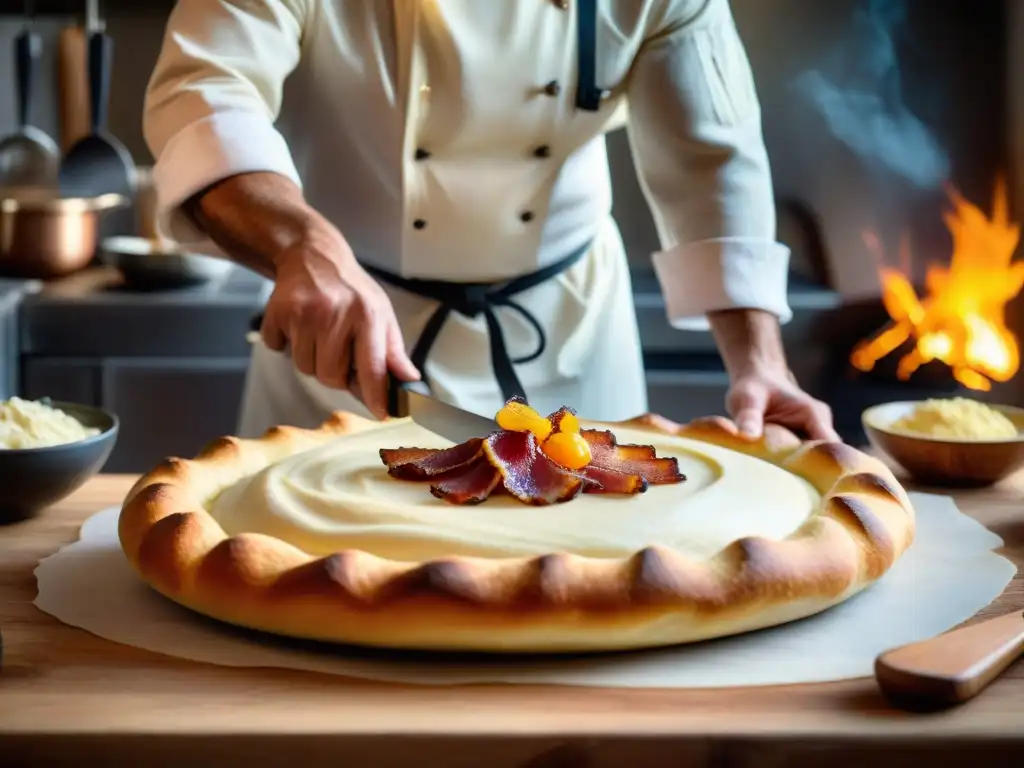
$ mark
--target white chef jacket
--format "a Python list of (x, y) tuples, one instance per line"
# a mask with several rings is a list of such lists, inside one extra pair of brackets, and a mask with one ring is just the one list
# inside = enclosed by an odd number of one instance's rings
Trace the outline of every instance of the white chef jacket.
[[(663, 250), (652, 256), (671, 322), (678, 327), (705, 328), (707, 311), (738, 307), (763, 309), (789, 320), (786, 289), (789, 250), (777, 242), (770, 173), (752, 75), (726, 0), (598, 0), (597, 83), (606, 93), (598, 112), (576, 110), (576, 4), (571, 0), (179, 0), (169, 19), (163, 47), (146, 98), (144, 131), (154, 155), (161, 229), (173, 239), (189, 245), (206, 240), (179, 208), (184, 199), (221, 179), (241, 172), (277, 171), (303, 186), (307, 200), (339, 228), (360, 260), (406, 277), (491, 282), (530, 273), (599, 238), (621, 251), (616, 232), (608, 233), (612, 194), (603, 133), (626, 122), (639, 175), (653, 212)], [(629, 280), (623, 256), (619, 267), (604, 266), (603, 277), (585, 264), (574, 271), (593, 293), (603, 280), (619, 290), (607, 303), (619, 307)], [(537, 366), (532, 386), (540, 389), (567, 361)], [(402, 330), (422, 326), (425, 306), (417, 306)], [(509, 345), (528, 352), (532, 342), (513, 329)], [(590, 346), (609, 333), (591, 321)], [(441, 385), (454, 400), (469, 383)], [(558, 308), (547, 320), (570, 322)], [(635, 321), (618, 317), (635, 338)], [(626, 394), (624, 408), (641, 402)], [(485, 346), (479, 364), (489, 367)], [(548, 294), (541, 309), (558, 300)]]

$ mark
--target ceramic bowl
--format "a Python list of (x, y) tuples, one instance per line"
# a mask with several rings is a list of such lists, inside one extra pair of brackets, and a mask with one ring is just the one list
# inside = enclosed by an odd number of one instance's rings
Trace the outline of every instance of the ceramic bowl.
[(0, 523), (9, 523), (33, 517), (47, 507), (64, 499), (102, 469), (116, 444), (119, 422), (115, 415), (97, 407), (65, 402), (51, 401), (50, 405), (67, 413), (88, 427), (99, 428), (99, 434), (86, 439), (62, 445), (28, 449), (0, 449)]
[(994, 484), (1024, 467), (1024, 409), (1002, 405), (986, 404), (1005, 415), (1017, 426), (1018, 432), (1015, 437), (983, 440), (973, 439), (932, 437), (892, 430), (892, 424), (918, 406), (920, 401), (902, 401), (877, 405), (865, 410), (862, 416), (862, 423), (870, 442), (875, 449), (886, 454), (902, 467), (915, 481), (933, 486), (980, 487)]

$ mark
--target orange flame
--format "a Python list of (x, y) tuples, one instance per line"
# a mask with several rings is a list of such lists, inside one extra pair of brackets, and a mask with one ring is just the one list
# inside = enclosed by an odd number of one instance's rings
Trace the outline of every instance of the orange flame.
[[(925, 275), (925, 297), (920, 299), (904, 271), (881, 266), (882, 303), (892, 321), (872, 338), (857, 345), (850, 356), (851, 365), (862, 371), (870, 371), (878, 361), (913, 339), (914, 347), (898, 362), (897, 377), (905, 381), (922, 365), (937, 360), (949, 366), (956, 380), (970, 389), (988, 391), (995, 382), (1007, 382), (1019, 369), (1020, 356), (1018, 340), (1005, 324), (1005, 306), (1024, 288), (1024, 263), (1011, 264), (1020, 236), (1019, 227), (1010, 222), (1006, 184), (1001, 179), (996, 183), (991, 219), (951, 187), (946, 190), (954, 208), (943, 216), (953, 239), (953, 252), (948, 268), (930, 264)], [(873, 251), (880, 248), (873, 233), (865, 233), (865, 242)], [(905, 238), (901, 244), (901, 262), (907, 262), (910, 248)]]

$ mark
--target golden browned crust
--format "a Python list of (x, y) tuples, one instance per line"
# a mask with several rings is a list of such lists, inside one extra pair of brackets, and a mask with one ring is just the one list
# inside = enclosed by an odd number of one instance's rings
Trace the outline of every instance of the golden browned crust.
[(652, 546), (623, 559), (594, 559), (566, 553), (511, 559), (456, 557), (407, 564), (352, 550), (315, 558), (277, 538), (253, 533), (228, 536), (205, 506), (222, 489), (294, 453), (376, 425), (351, 414), (338, 413), (316, 430), (274, 428), (256, 441), (222, 437), (193, 460), (169, 459), (139, 480), (125, 499), (119, 521), (120, 542), (133, 568), (157, 591), (186, 607), (228, 623), (294, 637), (396, 648), (506, 652), (593, 651), (650, 647), (702, 640), (766, 627), (809, 616), (845, 600), (882, 576), (908, 547), (914, 536), (914, 513), (906, 493), (883, 463), (843, 443), (801, 442), (789, 431), (769, 425), (762, 439), (742, 438), (732, 423), (722, 418), (700, 419), (683, 426), (653, 415), (626, 422), (628, 426), (682, 435), (767, 460), (809, 481), (823, 497), (817, 511), (786, 540), (738, 539), (707, 562), (694, 562), (667, 548)]

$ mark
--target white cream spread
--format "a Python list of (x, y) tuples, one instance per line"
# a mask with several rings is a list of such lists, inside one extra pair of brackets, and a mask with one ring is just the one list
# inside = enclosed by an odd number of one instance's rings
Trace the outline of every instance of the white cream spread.
[(820, 499), (808, 482), (767, 462), (698, 441), (615, 427), (618, 442), (654, 445), (659, 456), (675, 456), (687, 480), (681, 484), (650, 487), (646, 493), (631, 496), (586, 494), (566, 503), (541, 507), (529, 506), (502, 494), (475, 506), (456, 506), (433, 497), (426, 482), (399, 481), (389, 476), (377, 452), (382, 448), (412, 447), (443, 448), (452, 443), (406, 420), (334, 440), (309, 451), (293, 455), (220, 492), (209, 509), (228, 534), (253, 532), (275, 536), (317, 556), (353, 548), (396, 560), (415, 561), (452, 555), (499, 557), (537, 555), (561, 551), (596, 557), (624, 557), (650, 544), (666, 545), (697, 559), (708, 559), (736, 539), (748, 536), (784, 539), (803, 523)]
[(71, 415), (42, 401), (32, 401), (14, 397), (6, 401), (0, 401), (0, 450), (9, 449), (13, 450), (42, 448), (69, 444), (80, 441), (99, 434), (99, 429), (85, 426)]

